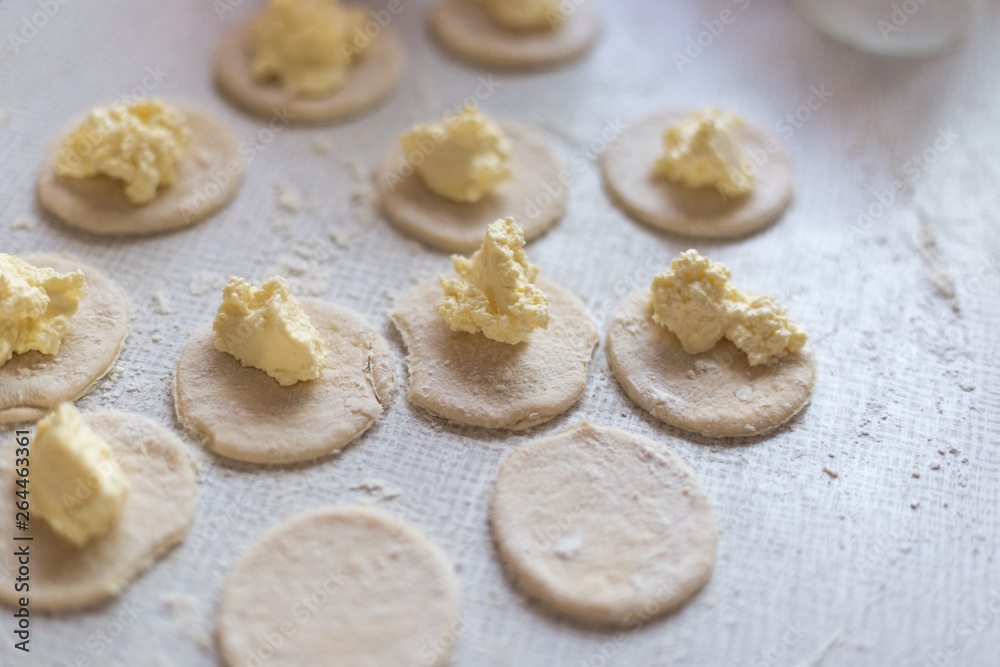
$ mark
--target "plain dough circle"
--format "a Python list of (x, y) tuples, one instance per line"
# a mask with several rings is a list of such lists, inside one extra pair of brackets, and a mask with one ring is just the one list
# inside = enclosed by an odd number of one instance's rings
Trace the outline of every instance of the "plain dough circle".
[(309, 461), (339, 450), (370, 428), (393, 397), (395, 383), (394, 366), (387, 341), (353, 310), (317, 299), (301, 299), (301, 305), (327, 346), (327, 362), (319, 379), (284, 387), (260, 369), (242, 366), (236, 358), (215, 348), (215, 334), (210, 325), (193, 333), (177, 361), (174, 389), (175, 408), (180, 421), (202, 438), (208, 449), (219, 455), (238, 460), (266, 464), (286, 464)]
[(208, 112), (186, 103), (175, 103), (184, 114), (191, 131), (190, 141), (182, 157), (176, 165), (177, 179), (173, 185), (158, 190), (156, 198), (148, 204), (137, 206), (128, 201), (122, 181), (103, 175), (80, 179), (56, 175), (54, 168), (65, 134), (51, 144), (42, 163), (37, 184), (38, 197), (43, 207), (73, 227), (96, 234), (114, 236), (158, 234), (190, 226), (215, 214), (231, 202), (242, 184), (244, 168), (237, 137), (227, 125)]
[(128, 301), (120, 285), (101, 271), (73, 256), (62, 254), (37, 253), (19, 256), (25, 261), (36, 266), (53, 268), (61, 273), (83, 270), (89, 293), (80, 300), (78, 309), (71, 319), (71, 327), (63, 339), (58, 354), (46, 355), (36, 351), (15, 355), (0, 367), (0, 424), (4, 423), (37, 420), (63, 402), (76, 400), (87, 393), (114, 365), (125, 344), (130, 325)]
[(510, 574), (527, 593), (545, 602), (550, 608), (588, 623), (632, 627), (681, 606), (706, 584), (711, 575), (716, 558), (717, 529), (708, 499), (694, 472), (675, 454), (659, 443), (621, 430), (582, 423), (552, 435), (526, 443), (514, 450), (500, 466), (491, 504), (490, 517), (495, 542)]
[(671, 182), (652, 173), (653, 165), (662, 153), (662, 137), (666, 129), (684, 118), (686, 112), (670, 111), (656, 114), (634, 122), (607, 148), (602, 161), (602, 169), (605, 186), (616, 201), (629, 215), (650, 226), (681, 235), (706, 238), (737, 238), (756, 232), (774, 223), (785, 211), (792, 199), (793, 183), (789, 157), (779, 146), (776, 153), (768, 153), (764, 147), (769, 138), (763, 130), (745, 123), (739, 134), (740, 143), (749, 158), (749, 151), (762, 151), (769, 156), (755, 174), (754, 190), (746, 197), (725, 199), (717, 190), (709, 188), (691, 189)]
[(752, 436), (765, 433), (781, 425), (797, 414), (809, 403), (815, 379), (815, 360), (810, 346), (764, 365), (750, 366), (746, 355), (725, 338), (709, 351), (695, 355), (684, 352), (676, 336), (652, 319), (648, 290), (641, 290), (628, 298), (611, 321), (607, 334), (607, 355), (612, 370), (627, 394), (644, 409), (667, 424), (710, 437)]
[[(0, 587), (0, 600), (7, 604), (15, 604), (20, 596), (29, 596), (32, 611), (69, 611), (94, 605), (118, 595), (132, 579), (145, 570), (159, 557), (184, 539), (195, 512), (197, 490), (194, 464), (185, 446), (173, 432), (146, 417), (116, 412), (84, 413), (84, 420), (106, 440), (130, 483), (130, 490), (121, 513), (107, 534), (92, 539), (80, 549), (55, 534), (45, 521), (33, 514), (27, 534), (33, 536), (33, 541), (11, 542), (0, 553), (0, 571), (8, 575), (5, 581), (12, 582), (17, 569), (14, 545), (28, 545), (30, 549), (30, 593), (16, 593), (12, 584)], [(15, 486), (13, 438), (9, 455), (0, 458), (0, 505), (5, 516), (15, 518)]]
[(601, 17), (594, 0), (577, 1), (574, 13), (568, 16), (560, 27), (555, 30), (518, 31), (504, 28), (493, 21), (485, 8), (469, 0), (441, 0), (432, 10), (431, 20), (434, 33), (443, 47), (454, 55), (481, 65), (517, 69), (536, 69), (559, 65), (580, 58), (592, 47), (600, 31)]
[(582, 302), (567, 289), (543, 277), (535, 282), (549, 298), (550, 320), (548, 328), (534, 330), (529, 341), (515, 345), (494, 341), (482, 335), (451, 331), (436, 307), (444, 297), (437, 277), (422, 282), (398, 298), (390, 315), (402, 336), (407, 352), (410, 401), (432, 414), (460, 424), (496, 429), (523, 430), (549, 420), (571, 407), (585, 391), (588, 365), (598, 338), (596, 326)]
[[(397, 228), (430, 245), (453, 252), (470, 252), (479, 248), (490, 224), (498, 219), (512, 216), (522, 228), (527, 242), (540, 236), (563, 217), (568, 199), (568, 186), (559, 179), (564, 169), (544, 138), (524, 127), (510, 122), (501, 122), (501, 126), (511, 143), (510, 168), (513, 178), (499, 185), (492, 193), (475, 203), (454, 202), (432, 192), (424, 184), (419, 174), (411, 167), (398, 141), (394, 141), (384, 154), (376, 170), (374, 178), (382, 209), (388, 218)], [(404, 164), (408, 173), (402, 174)]]
[(385, 30), (378, 34), (372, 46), (351, 69), (344, 87), (327, 97), (296, 97), (278, 83), (259, 83), (253, 78), (251, 65), (250, 22), (235, 28), (225, 35), (220, 43), (215, 56), (215, 81), (221, 91), (243, 108), (258, 115), (298, 124), (331, 121), (357, 114), (381, 102), (393, 92), (399, 83), (405, 57), (402, 44), (392, 30)]
[(284, 521), (251, 546), (227, 577), (216, 618), (216, 637), (224, 665), (244, 665), (252, 653), (270, 658), (263, 663), (283, 666), (318, 667), (335, 664), (356, 667), (437, 667), (445, 665), (461, 625), (458, 583), (446, 555), (423, 534), (400, 519), (381, 510), (357, 506), (336, 506), (302, 512)]

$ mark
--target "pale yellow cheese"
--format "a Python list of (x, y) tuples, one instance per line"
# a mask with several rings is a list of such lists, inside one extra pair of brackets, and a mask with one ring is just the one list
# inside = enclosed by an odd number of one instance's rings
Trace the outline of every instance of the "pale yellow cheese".
[(751, 193), (754, 183), (754, 176), (738, 140), (738, 132), (744, 120), (736, 114), (711, 108), (706, 108), (690, 114), (666, 130), (663, 137), (664, 153), (654, 165), (654, 173), (689, 188), (714, 188), (726, 196), (741, 196)]
[(103, 174), (126, 183), (125, 193), (130, 202), (136, 205), (146, 204), (155, 199), (158, 188), (171, 186), (177, 179), (176, 165), (190, 139), (190, 131), (183, 113), (177, 108), (158, 100), (121, 103), (92, 110), (85, 120), (64, 139), (54, 169), (61, 177), (86, 178)]
[(775, 357), (800, 351), (807, 339), (806, 332), (787, 317), (787, 311), (771, 297), (757, 297), (728, 284), (730, 272), (723, 264), (709, 261), (695, 250), (682, 252), (673, 262), (671, 269), (654, 277), (650, 295), (654, 321), (670, 330), (679, 340), (685, 353), (696, 354), (708, 351), (724, 337), (747, 354), (750, 365), (762, 365)]
[(253, 49), (252, 74), (256, 80), (278, 79), (293, 93), (305, 96), (330, 96), (345, 85), (352, 63), (368, 49), (377, 37), (367, 34), (362, 27), (369, 19), (366, 11), (359, 7), (341, 7), (338, 0), (271, 0), (265, 10), (252, 24), (251, 35)]
[(533, 282), (539, 272), (538, 267), (530, 264), (523, 250), (524, 242), (523, 232), (510, 217), (496, 221), (489, 226), (484, 243), (471, 257), (453, 256), (454, 269), (458, 276), (456, 281), (441, 276), (440, 281), (444, 291), (444, 299), (438, 308), (451, 330), (482, 334), (493, 340), (511, 344), (527, 341), (535, 328), (547, 328), (549, 320), (548, 298)]
[(47, 521), (54, 531), (78, 547), (107, 532), (121, 512), (129, 491), (129, 482), (106, 442), (85, 423), (72, 402), (62, 404), (38, 423), (36, 436), (31, 451), (31, 474), (29, 491), (34, 513)]
[(545, 28), (552, 29), (559, 25), (565, 18), (559, 6), (566, 0), (477, 0), (478, 3), (486, 7), (492, 20), (505, 28), (516, 30), (535, 30)]
[(693, 355), (710, 350), (724, 335), (729, 325), (729, 306), (734, 290), (727, 284), (731, 274), (723, 264), (709, 261), (694, 250), (689, 250), (682, 253), (673, 261), (671, 269), (654, 277), (651, 288), (654, 321), (670, 330), (678, 337), (685, 352)]
[(415, 168), (426, 187), (436, 194), (453, 201), (471, 203), (478, 201), (495, 190), (499, 184), (513, 178), (509, 167), (510, 141), (498, 125), (473, 107), (466, 107), (460, 114), (448, 118), (444, 121), (416, 126), (399, 139), (408, 160)]
[(63, 275), (50, 268), (36, 267), (15, 257), (0, 253), (0, 367), (15, 355), (34, 350), (46, 354), (58, 354), (63, 338), (71, 327), (71, 318), (77, 311), (79, 300), (88, 293), (84, 275), (79, 271)]
[(213, 326), (216, 336), (215, 346), (219, 350), (231, 354), (245, 366), (261, 369), (284, 386), (319, 378), (326, 360), (325, 345), (319, 333), (302, 309), (298, 300), (292, 295), (287, 281), (279, 276), (266, 279), (259, 288), (234, 276), (224, 289), (223, 299)]
[(793, 353), (801, 350), (807, 340), (806, 332), (788, 318), (786, 309), (772, 298), (767, 296), (752, 298), (740, 291), (741, 303), (739, 307), (733, 307), (734, 315), (733, 322), (727, 330), (726, 336), (737, 347), (747, 353), (750, 365), (766, 364), (771, 358), (787, 352)]

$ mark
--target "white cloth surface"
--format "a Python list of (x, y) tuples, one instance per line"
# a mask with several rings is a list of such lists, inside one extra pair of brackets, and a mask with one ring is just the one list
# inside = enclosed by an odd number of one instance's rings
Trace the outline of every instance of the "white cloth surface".
[[(591, 56), (566, 68), (531, 75), (494, 72), (457, 63), (434, 44), (427, 28), (428, 1), (406, 1), (390, 26), (403, 35), (409, 55), (403, 84), (386, 105), (341, 125), (264, 131), (268, 121), (242, 114), (214, 91), (209, 70), (219, 36), (264, 3), (236, 0), (36, 2), (0, 4), (0, 252), (71, 251), (117, 278), (129, 293), (134, 321), (127, 348), (111, 375), (79, 404), (82, 410), (113, 409), (142, 413), (180, 430), (169, 393), (174, 363), (188, 335), (213, 317), (225, 279), (284, 274), (299, 294), (325, 297), (358, 310), (390, 337), (405, 387), (401, 345), (385, 315), (391, 298), (419, 278), (448, 268), (448, 256), (406, 238), (372, 213), (366, 182), (382, 150), (412, 123), (433, 120), (478, 90), (487, 113), (533, 125), (550, 138), (574, 173), (569, 210), (560, 225), (527, 248), (532, 262), (585, 299), (603, 331), (584, 397), (571, 411), (530, 432), (513, 435), (451, 427), (412, 409), (401, 390), (381, 422), (339, 457), (280, 470), (238, 465), (208, 455), (184, 433), (201, 469), (197, 515), (188, 539), (108, 605), (58, 618), (32, 615), (31, 655), (13, 650), (12, 617), (0, 621), (0, 663), (7, 665), (211, 665), (218, 662), (211, 638), (215, 608), (227, 570), (263, 531), (300, 509), (356, 501), (376, 503), (426, 531), (455, 563), (462, 585), (465, 621), (451, 664), (458, 666), (995, 665), (1000, 651), (1000, 374), (1000, 88), (1000, 8), (986, 2), (963, 50), (936, 58), (887, 60), (857, 52), (819, 35), (780, 0), (605, 1), (605, 31)], [(593, 632), (553, 618), (524, 600), (507, 581), (491, 543), (486, 514), (497, 465), (518, 444), (582, 420), (615, 426), (652, 437), (690, 462), (707, 488), (721, 530), (717, 568), (708, 586), (684, 610), (627, 633)], [(603, 343), (604, 325), (618, 303), (690, 246), (728, 265), (740, 287), (777, 297), (810, 334), (819, 364), (813, 404), (799, 417), (769, 438), (715, 442), (666, 427), (632, 404), (609, 373)], [(76, 233), (40, 210), (32, 189), (46, 145), (85, 110), (145, 85), (154, 95), (195, 101), (227, 120), (243, 139), (257, 136), (242, 193), (222, 214), (187, 231), (144, 239), (113, 240)], [(707, 105), (736, 109), (775, 133), (793, 156), (797, 200), (777, 226), (742, 241), (703, 244), (658, 233), (627, 219), (603, 193), (594, 153), (629, 120), (659, 109)], [(302, 208), (278, 205), (281, 187), (301, 196)], [(0, 432), (1, 455), (13, 456), (13, 435)]]

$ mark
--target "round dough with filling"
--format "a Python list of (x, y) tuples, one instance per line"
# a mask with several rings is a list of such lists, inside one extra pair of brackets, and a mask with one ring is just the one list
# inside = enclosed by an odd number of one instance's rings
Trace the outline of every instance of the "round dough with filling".
[(65, 401), (74, 401), (87, 393), (114, 365), (125, 344), (130, 325), (128, 299), (119, 284), (102, 272), (71, 255), (42, 253), (20, 255), (22, 260), (39, 267), (49, 267), (61, 273), (84, 271), (88, 294), (80, 300), (78, 310), (71, 318), (71, 327), (62, 340), (59, 352), (53, 356), (34, 351), (15, 355), (0, 367), (0, 423), (36, 420)]
[(746, 354), (724, 338), (707, 352), (695, 355), (684, 352), (677, 337), (667, 329), (653, 321), (648, 290), (641, 290), (627, 299), (608, 326), (607, 353), (611, 368), (626, 393), (645, 410), (670, 425), (710, 437), (752, 436), (765, 433), (783, 424), (802, 410), (809, 403), (815, 379), (815, 360), (809, 343), (800, 351), (757, 366), (750, 366)]
[[(77, 548), (54, 532), (42, 518), (32, 515), (29, 530), (21, 534), (33, 536), (33, 540), (9, 544), (30, 546), (30, 593), (16, 593), (12, 585), (0, 587), (0, 601), (14, 605), (19, 597), (29, 596), (32, 611), (68, 611), (87, 607), (117, 596), (129, 582), (175, 545), (183, 541), (195, 512), (197, 488), (194, 464), (185, 446), (175, 434), (160, 424), (139, 415), (111, 412), (84, 414), (85, 422), (108, 443), (129, 482), (130, 489), (121, 513), (108, 532)], [(0, 459), (0, 509), (13, 520), (17, 490), (12, 449), (11, 456)], [(0, 568), (10, 582), (18, 568), (14, 545), (0, 551)]]
[(577, 401), (585, 389), (589, 362), (598, 339), (596, 326), (582, 302), (567, 289), (543, 277), (535, 282), (549, 298), (550, 320), (547, 329), (534, 329), (528, 342), (512, 345), (492, 340), (483, 335), (451, 331), (436, 306), (443, 300), (442, 288), (436, 277), (422, 282), (398, 298), (390, 315), (402, 336), (407, 352), (410, 401), (432, 414), (460, 424), (496, 429), (523, 430), (544, 422), (564, 412)]
[(527, 242), (539, 237), (564, 215), (568, 197), (567, 179), (561, 164), (544, 138), (517, 124), (502, 121), (501, 126), (511, 143), (510, 168), (513, 179), (502, 183), (491, 193), (475, 203), (455, 202), (434, 193), (425, 186), (419, 174), (411, 167), (398, 141), (394, 141), (379, 163), (374, 178), (382, 209), (390, 221), (401, 230), (426, 243), (448, 251), (471, 252), (480, 247), (489, 224), (501, 218), (513, 216), (522, 229)]
[(177, 107), (184, 113), (191, 131), (191, 137), (182, 157), (176, 164), (177, 179), (172, 185), (158, 190), (156, 198), (148, 204), (138, 206), (128, 201), (122, 181), (102, 175), (82, 179), (60, 176), (54, 171), (65, 133), (50, 146), (42, 163), (37, 185), (38, 196), (42, 206), (73, 227), (96, 234), (114, 236), (158, 234), (186, 227), (208, 218), (228, 205), (234, 198), (242, 183), (244, 167), (236, 135), (221, 121), (208, 112), (185, 103), (176, 103)]
[[(653, 227), (681, 235), (706, 238), (736, 238), (756, 232), (774, 223), (785, 211), (792, 199), (793, 183), (789, 158), (782, 148), (762, 130), (746, 123), (740, 130), (739, 142), (747, 156), (757, 167), (753, 191), (744, 197), (726, 198), (713, 188), (692, 189), (653, 174), (653, 165), (663, 152), (663, 135), (667, 128), (681, 121), (687, 114), (683, 112), (671, 111), (656, 114), (634, 122), (607, 148), (602, 161), (602, 167), (605, 186), (617, 203), (632, 217)], [(757, 164), (750, 156), (750, 151), (768, 156), (762, 165)]]
[(445, 665), (462, 624), (457, 579), (444, 553), (423, 534), (400, 519), (377, 509), (357, 506), (336, 506), (302, 512), (282, 522), (249, 548), (227, 577), (217, 613), (216, 636), (223, 663), (233, 666), (246, 664), (252, 654), (267, 664), (318, 667), (335, 664), (356, 667), (437, 667)]
[(215, 81), (220, 90), (244, 109), (260, 116), (272, 118), (283, 125), (289, 123), (299, 124), (331, 121), (355, 115), (383, 101), (395, 90), (400, 79), (405, 55), (399, 38), (390, 30), (384, 30), (377, 35), (372, 45), (351, 69), (344, 87), (325, 97), (296, 96), (288, 91), (278, 82), (257, 82), (252, 75), (252, 49), (250, 24), (246, 23), (233, 29), (223, 37), (215, 56)]
[(573, 5), (573, 10), (558, 28), (521, 31), (506, 28), (494, 22), (485, 8), (470, 0), (441, 0), (432, 10), (431, 20), (434, 33), (443, 47), (455, 56), (486, 66), (516, 69), (535, 69), (555, 66), (580, 58), (592, 47), (600, 31), (601, 16), (593, 0), (577, 0)]
[(500, 466), (490, 509), (491, 524), (496, 545), (512, 577), (527, 592), (555, 610), (588, 623), (632, 627), (678, 607), (691, 598), (710, 578), (716, 558), (717, 530), (708, 499), (694, 472), (675, 454), (659, 443), (621, 430), (582, 423), (552, 435), (526, 443), (514, 450)]
[(347, 308), (316, 299), (301, 299), (302, 308), (323, 337), (328, 357), (320, 378), (284, 387), (262, 370), (243, 366), (236, 358), (215, 348), (215, 334), (210, 324), (192, 335), (177, 361), (174, 394), (176, 412), (181, 423), (201, 437), (210, 451), (229, 458), (262, 464), (286, 464), (309, 461), (339, 450), (370, 428), (393, 397), (395, 382), (394, 366), (387, 342), (359, 314)]

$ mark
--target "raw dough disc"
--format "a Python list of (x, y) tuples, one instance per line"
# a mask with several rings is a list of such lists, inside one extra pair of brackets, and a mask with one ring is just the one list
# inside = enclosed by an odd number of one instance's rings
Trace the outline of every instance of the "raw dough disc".
[(591, 624), (634, 626), (680, 606), (693, 596), (710, 578), (716, 557), (717, 529), (708, 499), (693, 471), (675, 454), (657, 442), (616, 429), (582, 423), (549, 436), (526, 443), (512, 452), (500, 467), (491, 505), (491, 523), (497, 547), (511, 574), (522, 588), (556, 610)]
[(250, 23), (235, 27), (223, 37), (215, 56), (215, 81), (220, 90), (243, 108), (260, 116), (276, 118), (278, 122), (299, 124), (331, 121), (354, 115), (375, 105), (387, 98), (397, 86), (400, 79), (405, 55), (400, 41), (392, 30), (384, 30), (378, 34), (371, 47), (352, 68), (344, 87), (327, 97), (295, 97), (277, 82), (258, 83), (252, 76), (252, 50), (250, 38)]
[(58, 355), (47, 355), (34, 351), (16, 355), (0, 367), (0, 423), (37, 420), (63, 402), (76, 400), (90, 391), (93, 385), (112, 368), (124, 346), (130, 324), (128, 301), (120, 285), (102, 272), (71, 255), (42, 253), (19, 256), (25, 261), (36, 266), (53, 268), (61, 273), (83, 270), (89, 293), (80, 300), (78, 311), (71, 317), (71, 328), (63, 338)]
[(514, 179), (501, 184), (492, 193), (475, 203), (453, 202), (428, 190), (418, 173), (412, 169), (398, 141), (394, 141), (382, 158), (374, 176), (381, 207), (391, 222), (403, 231), (426, 243), (449, 251), (468, 252), (476, 250), (482, 244), (488, 225), (500, 218), (512, 216), (523, 230), (526, 241), (539, 237), (563, 216), (568, 198), (568, 187), (559, 179), (563, 168), (544, 138), (517, 124), (502, 121), (501, 126), (511, 141), (510, 168)]
[(371, 427), (392, 398), (395, 384), (394, 367), (387, 342), (356, 311), (317, 299), (301, 299), (301, 305), (327, 346), (327, 363), (319, 379), (284, 387), (260, 369), (242, 366), (236, 358), (215, 348), (215, 335), (210, 325), (192, 334), (177, 362), (174, 397), (178, 419), (203, 439), (209, 449), (222, 456), (255, 463), (284, 464), (314, 460), (344, 447)]
[[(81, 548), (76, 548), (53, 532), (44, 520), (33, 514), (27, 534), (33, 537), (32, 541), (9, 543), (30, 545), (30, 601), (32, 611), (69, 611), (93, 605), (118, 595), (132, 579), (145, 570), (159, 557), (184, 539), (195, 512), (197, 488), (194, 464), (185, 446), (174, 433), (150, 419), (137, 415), (112, 412), (84, 414), (85, 421), (106, 440), (130, 483), (130, 490), (121, 514), (108, 533), (92, 539)], [(13, 448), (10, 455), (0, 459), (0, 505), (5, 515), (14, 518), (16, 495)], [(13, 581), (17, 568), (14, 545), (0, 551), (0, 569), (8, 583)], [(16, 593), (12, 585), (0, 586), (0, 600), (11, 605), (25, 593)]]
[(607, 334), (607, 355), (613, 372), (628, 395), (643, 408), (659, 419), (673, 426), (711, 437), (751, 436), (765, 433), (788, 421), (809, 403), (815, 379), (815, 360), (810, 346), (764, 365), (750, 366), (746, 354), (724, 339), (709, 351), (694, 356), (684, 352), (676, 336), (652, 320), (648, 289), (629, 296), (611, 322)]
[(549, 420), (565, 411), (577, 401), (585, 389), (588, 365), (598, 338), (596, 326), (582, 302), (567, 289), (543, 277), (535, 282), (549, 298), (550, 321), (547, 329), (536, 329), (528, 342), (514, 345), (491, 340), (482, 335), (451, 331), (436, 307), (444, 297), (437, 277), (422, 282), (397, 299), (391, 317), (402, 335), (408, 354), (409, 400), (432, 414), (460, 424), (496, 429), (523, 430)]
[(251, 546), (229, 574), (220, 600), (216, 623), (216, 637), (224, 664), (234, 666), (251, 664), (249, 656), (256, 655), (265, 664), (312, 667), (336, 664), (354, 667), (437, 667), (445, 664), (462, 624), (457, 580), (445, 555), (420, 532), (397, 517), (376, 509), (357, 506), (338, 506), (302, 512), (284, 521)]
[(431, 19), (434, 32), (443, 47), (454, 55), (482, 65), (506, 68), (530, 69), (554, 66), (579, 58), (591, 48), (600, 31), (601, 17), (594, 0), (582, 0), (575, 3), (575, 9), (556, 30), (517, 31), (501, 27), (493, 21), (485, 8), (469, 0), (442, 0), (433, 8)]
[(620, 206), (634, 218), (653, 227), (682, 235), (706, 238), (732, 238), (744, 236), (769, 226), (781, 216), (792, 200), (793, 186), (789, 157), (776, 143), (770, 145), (777, 150), (770, 154), (764, 147), (771, 140), (764, 131), (748, 124), (744, 125), (739, 136), (740, 143), (749, 159), (750, 151), (762, 151), (768, 158), (756, 171), (753, 191), (745, 197), (725, 199), (717, 190), (708, 188), (690, 189), (652, 174), (653, 165), (663, 152), (663, 134), (668, 127), (677, 123), (685, 116), (685, 112), (670, 111), (656, 114), (634, 122), (607, 148), (602, 163), (605, 186)]
[(73, 227), (100, 235), (149, 235), (183, 228), (204, 220), (228, 205), (239, 190), (243, 177), (243, 163), (237, 137), (225, 124), (208, 112), (185, 103), (175, 103), (185, 115), (191, 131), (190, 141), (176, 167), (177, 179), (173, 185), (160, 189), (152, 202), (139, 206), (132, 204), (125, 195), (123, 182), (103, 175), (80, 179), (56, 175), (54, 167), (66, 132), (50, 145), (42, 164), (37, 183), (39, 201), (45, 208)]

